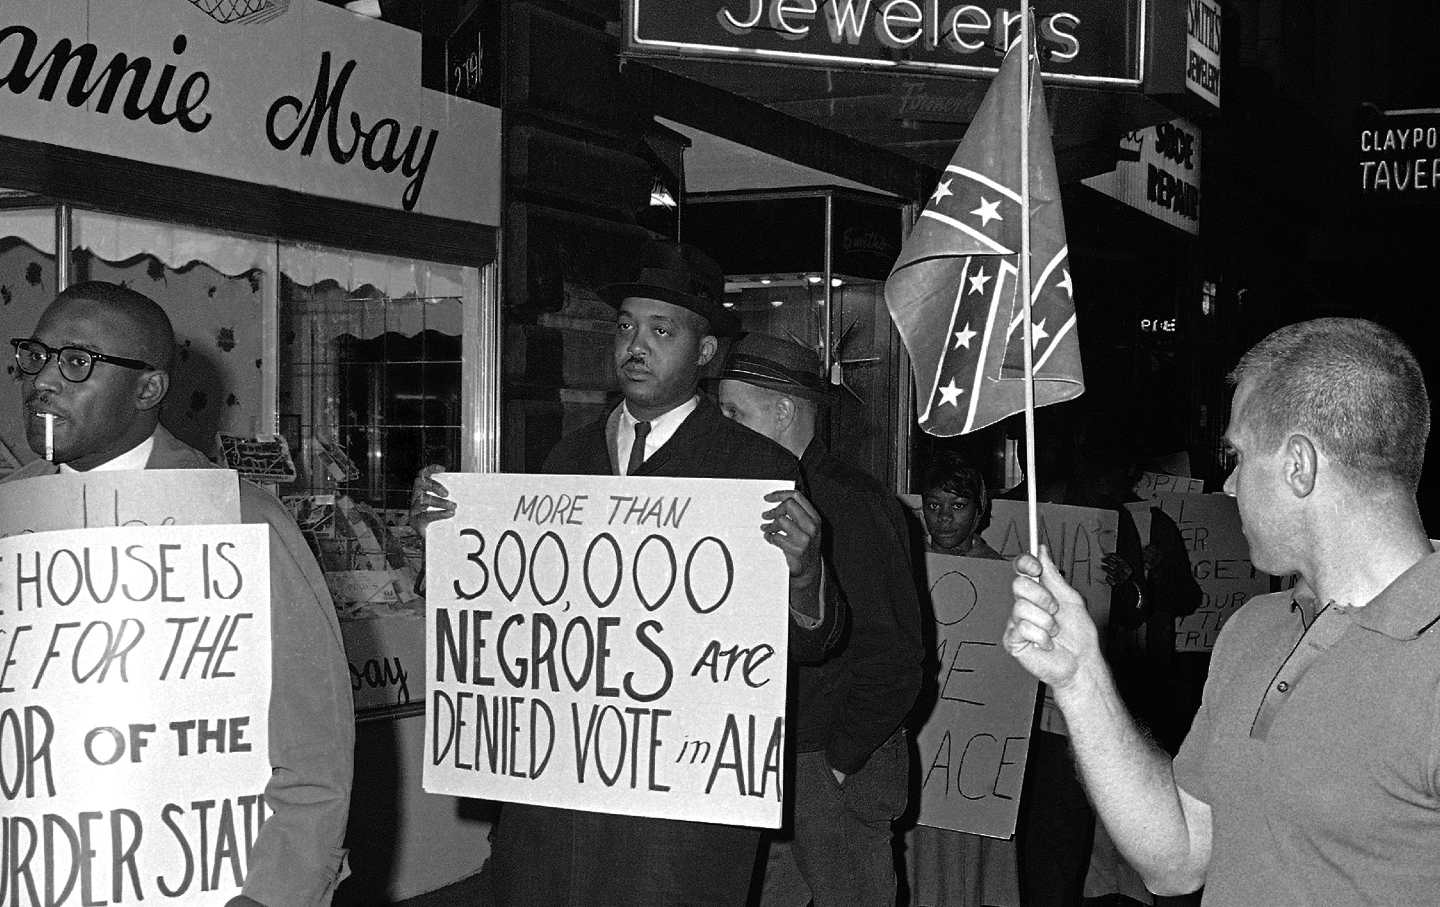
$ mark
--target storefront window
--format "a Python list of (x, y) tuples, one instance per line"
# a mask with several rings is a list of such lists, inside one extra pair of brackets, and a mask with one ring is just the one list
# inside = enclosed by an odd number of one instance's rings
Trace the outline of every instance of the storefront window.
[[(479, 432), (473, 375), (483, 370), (463, 343), (465, 320), (479, 321), (482, 269), (361, 253), (93, 212), (44, 206), (0, 210), (0, 339), (28, 335), (58, 289), (55, 256), (57, 225), (66, 224), (70, 236), (69, 283), (100, 279), (129, 286), (155, 299), (169, 313), (177, 335), (178, 359), (161, 422), (177, 437), (215, 459), (272, 488), (289, 507), (314, 548), (343, 617), (370, 617), (415, 608), (420, 546), (404, 520), (415, 471), (429, 462), (464, 470), (489, 461), (474, 450)], [(9, 404), (0, 407), (0, 474), (34, 458), (25, 441), (17, 388)]]
[(789, 339), (815, 350), (828, 369), (834, 399), (822, 437), (835, 454), (894, 488), (905, 482), (909, 444), (901, 431), (908, 423), (908, 361), (887, 313), (882, 283), (899, 251), (901, 216), (899, 202), (822, 189), (717, 194), (690, 197), (685, 219), (687, 240), (712, 253), (727, 271), (727, 305), (740, 316), (742, 329)]
[(301, 454), (298, 484), (311, 490), (330, 489), (384, 510), (404, 510), (417, 468), (432, 463), (460, 469), (463, 424), (461, 335), (464, 303), (478, 294), (478, 270), (299, 246), (281, 247), (279, 330), (280, 361), (279, 416), (282, 431), (293, 433)]
[[(40, 313), (54, 296), (56, 281), (55, 254), (55, 213), (52, 205), (36, 208), (13, 208), (0, 210), (0, 343), (17, 336), (29, 336)], [(0, 476), (35, 458), (26, 442), (17, 383), (0, 400)], [(9, 357), (10, 347), (5, 343), (6, 373), (13, 377), (15, 373), (13, 359)]]

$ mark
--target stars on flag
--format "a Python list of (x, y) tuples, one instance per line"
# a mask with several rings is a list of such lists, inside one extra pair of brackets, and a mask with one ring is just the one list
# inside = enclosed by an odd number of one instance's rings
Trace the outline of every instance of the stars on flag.
[(999, 200), (993, 200), (986, 199), (982, 194), (979, 207), (969, 213), (980, 218), (982, 227), (988, 227), (991, 220), (1003, 220), (998, 210), (999, 204)]
[(938, 389), (941, 398), (940, 405), (950, 405), (958, 408), (958, 400), (964, 389), (957, 386), (953, 377), (952, 377), (947, 385)]
[[(1033, 405), (1044, 406), (1074, 398), (1085, 389), (1075, 329), (1074, 299), (1050, 132), (1038, 67), (1028, 68), (1029, 85), (1023, 85), (1020, 59), (1035, 52), (1016, 43), (1004, 60), (962, 140), (905, 243), (885, 287), (886, 304), (906, 346), (915, 375), (919, 422), (925, 431), (940, 438), (966, 433), (995, 423), (1028, 407), (1027, 370), (1033, 377)], [(1021, 117), (1029, 117), (1029, 173), (1022, 173), (1017, 138)], [(1029, 286), (1020, 290), (1021, 255), (1028, 255)], [(1023, 184), (1029, 180), (1029, 211), (1025, 210)], [(1021, 250), (1027, 219), (1029, 244)]]
[(977, 268), (976, 273), (969, 277), (970, 288), (969, 292), (973, 294), (984, 292), (986, 284), (992, 277), (984, 273), (983, 269)]
[(1045, 324), (1047, 319), (1043, 318), (1037, 322), (1032, 324), (1032, 348), (1038, 349), (1042, 341), (1050, 336), (1045, 329)]

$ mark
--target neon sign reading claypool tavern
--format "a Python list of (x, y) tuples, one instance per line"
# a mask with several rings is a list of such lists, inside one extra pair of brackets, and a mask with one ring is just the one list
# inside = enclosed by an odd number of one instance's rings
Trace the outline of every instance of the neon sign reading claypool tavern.
[[(972, 3), (961, 0), (627, 0), (626, 52), (634, 56), (709, 57), (741, 62), (856, 67), (977, 76), (995, 72), (1000, 56), (990, 49), (1019, 34), (1019, 11), (1006, 0)], [(1146, 0), (1060, 0), (1036, 5), (1037, 40), (1045, 59), (1042, 65), (1047, 81), (1091, 85), (1138, 86), (1141, 82)]]

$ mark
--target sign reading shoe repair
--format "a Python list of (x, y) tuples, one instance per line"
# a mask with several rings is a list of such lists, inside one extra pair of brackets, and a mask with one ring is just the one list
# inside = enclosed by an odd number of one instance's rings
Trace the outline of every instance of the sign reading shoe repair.
[[(1000, 57), (992, 48), (1005, 45), (1020, 32), (1018, 4), (1011, 2), (968, 3), (957, 0), (628, 0), (625, 19), (626, 52), (636, 56), (706, 57), (756, 63), (873, 68), (938, 75), (987, 76), (997, 71)], [(1098, 86), (1140, 86), (1146, 0), (1065, 0), (1034, 5), (1045, 82)]]
[(1147, 129), (1133, 131), (1122, 137), (1115, 171), (1084, 179), (1084, 184), (1149, 215), (1193, 234), (1199, 234), (1201, 206), (1201, 130), (1189, 121), (1178, 118)]

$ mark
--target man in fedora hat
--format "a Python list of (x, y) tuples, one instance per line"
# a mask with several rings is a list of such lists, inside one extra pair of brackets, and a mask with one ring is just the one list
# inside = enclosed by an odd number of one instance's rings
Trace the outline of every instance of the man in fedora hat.
[[(693, 247), (656, 241), (644, 248), (635, 280), (601, 288), (600, 296), (617, 309), (613, 356), (624, 401), (606, 417), (561, 439), (543, 465), (547, 474), (640, 475), (703, 478), (799, 480), (799, 464), (783, 447), (723, 417), (714, 403), (697, 392), (702, 370), (717, 353), (718, 338), (735, 332), (737, 319), (723, 306), (724, 278), (718, 264)], [(496, 903), (507, 905), (575, 905), (744, 904), (753, 872), (760, 831), (738, 826), (615, 815), (506, 803), (497, 826), (491, 862)], [(840, 601), (821, 584), (820, 521), (812, 505), (795, 490), (784, 490), (765, 496), (775, 506), (763, 514), (765, 538), (784, 552), (790, 572), (791, 658), (820, 658), (840, 633)], [(411, 520), (418, 529), (455, 511), (427, 467), (417, 480)]]
[(721, 412), (777, 442), (800, 459), (804, 481), (823, 524), (823, 557), (838, 581), (849, 610), (850, 634), (834, 656), (820, 665), (798, 667), (792, 718), (796, 756), (793, 827), (772, 838), (762, 901), (764, 905), (894, 904), (896, 889), (891, 824), (907, 803), (909, 755), (902, 724), (919, 693), (923, 655), (919, 607), (905, 519), (897, 500), (874, 479), (831, 455), (817, 436), (818, 413), (833, 401), (816, 353), (793, 342), (753, 332), (735, 343), (721, 374), (718, 388)]

